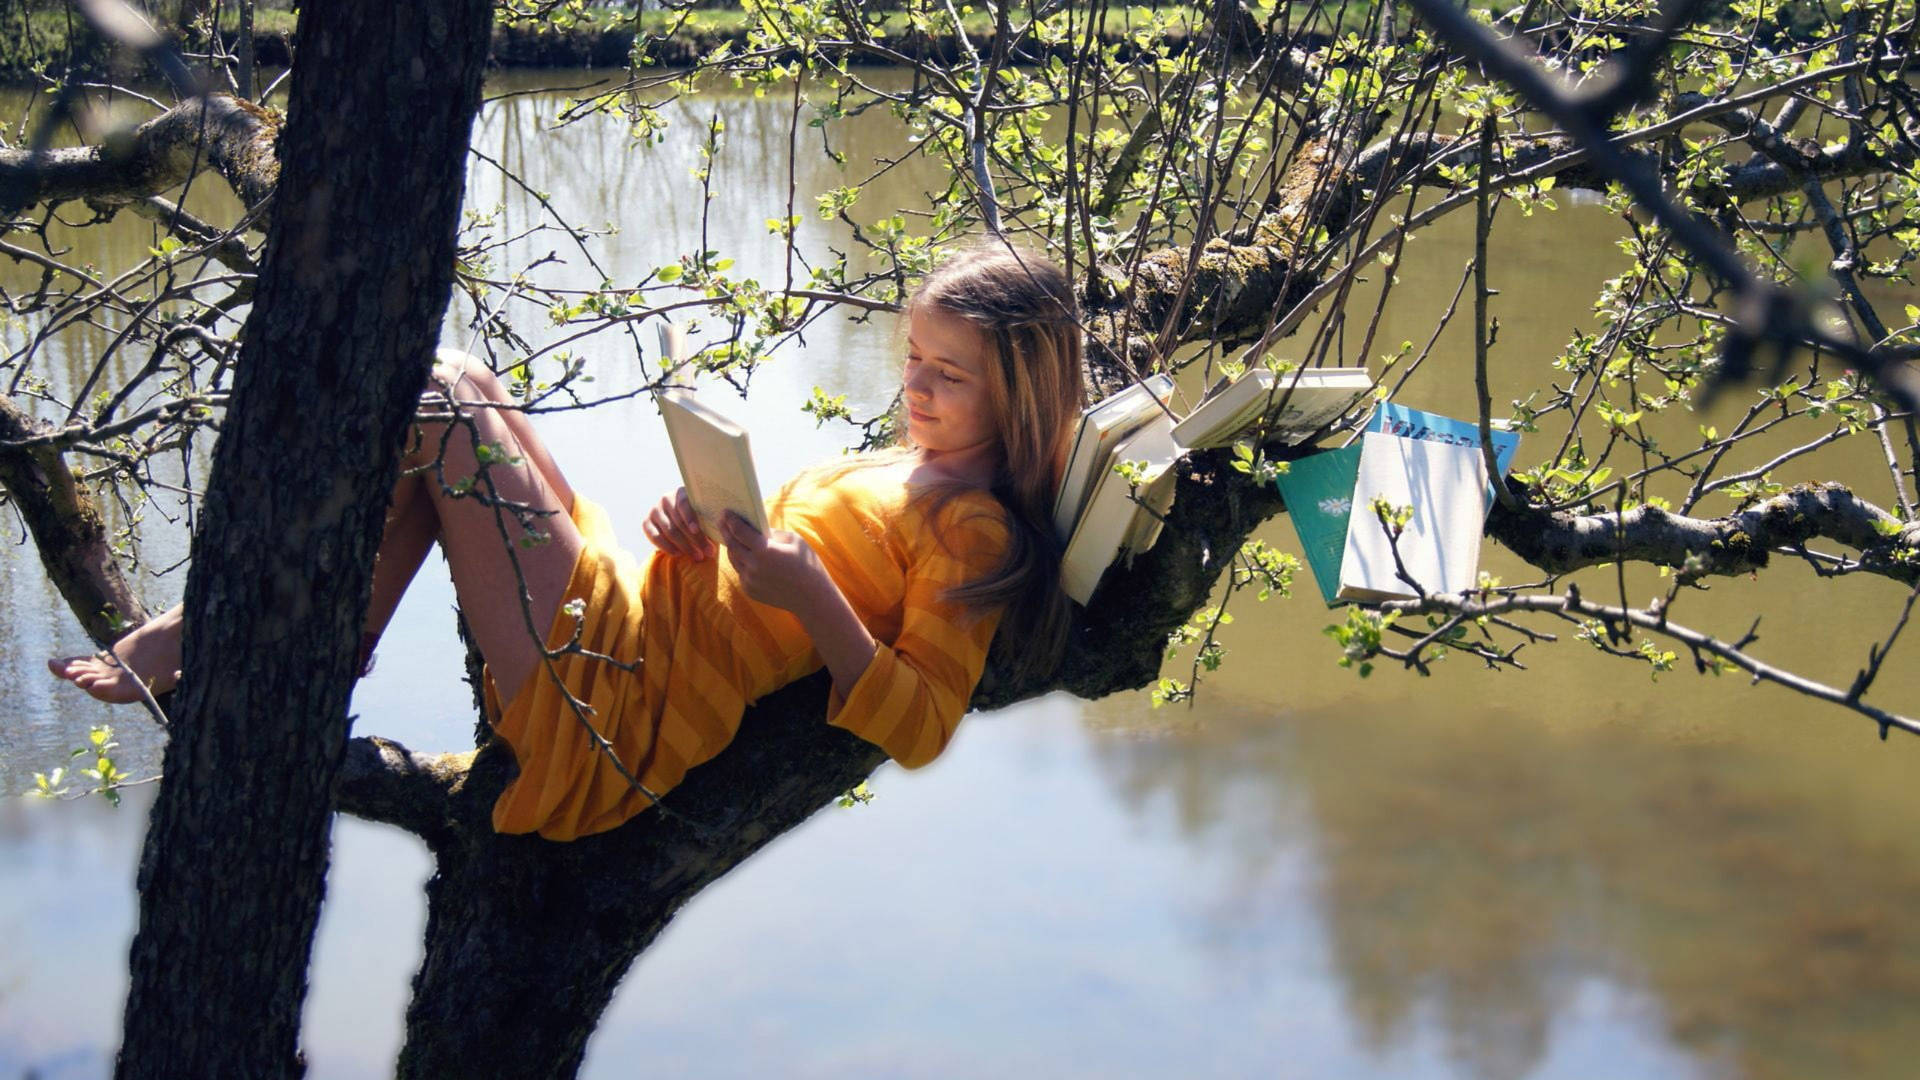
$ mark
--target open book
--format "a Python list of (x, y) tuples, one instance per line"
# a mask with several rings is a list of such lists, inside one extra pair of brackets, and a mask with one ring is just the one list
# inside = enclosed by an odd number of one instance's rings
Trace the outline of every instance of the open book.
[(1186, 449), (1205, 449), (1229, 444), (1246, 431), (1265, 421), (1267, 439), (1289, 444), (1302, 441), (1339, 416), (1374, 384), (1365, 368), (1317, 368), (1279, 373), (1257, 364), (1206, 399), (1174, 428), (1173, 437)]
[[(733, 510), (764, 534), (769, 528), (746, 430), (700, 401), (692, 391), (666, 387), (655, 394), (690, 502), (708, 538), (720, 542), (720, 523), (726, 511)], [(664, 360), (674, 365), (686, 359), (684, 336), (677, 327), (665, 322), (658, 328)]]
[(1114, 448), (1123, 439), (1140, 430), (1154, 415), (1164, 415), (1166, 402), (1173, 390), (1171, 377), (1162, 373), (1138, 382), (1084, 410), (1074, 438), (1054, 508), (1054, 525), (1060, 541), (1069, 542), (1099, 473), (1110, 467)]
[[(1474, 586), (1484, 519), (1495, 495), (1490, 485), (1482, 484), (1478, 506), (1457, 477), (1486, 475), (1479, 446), (1478, 424), (1383, 401), (1365, 426), (1362, 441), (1294, 461), (1276, 481), (1323, 599), (1331, 606), (1350, 600), (1409, 599), (1414, 593), (1398, 577), (1386, 535), (1370, 504), (1375, 493), (1397, 506), (1413, 506), (1414, 516), (1399, 542), (1400, 555), (1414, 579), (1431, 591), (1456, 591)], [(1520, 434), (1496, 420), (1492, 432), (1497, 468), (1504, 474), (1516, 453)], [(1435, 444), (1425, 450), (1376, 439)], [(1364, 458), (1368, 479), (1361, 481)]]

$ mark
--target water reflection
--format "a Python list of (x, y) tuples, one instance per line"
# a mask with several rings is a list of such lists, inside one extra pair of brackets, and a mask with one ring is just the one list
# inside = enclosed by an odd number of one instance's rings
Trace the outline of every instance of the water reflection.
[(1910, 1076), (1920, 1030), (1906, 1020), (1920, 1007), (1920, 934), (1904, 916), (1902, 899), (1920, 890), (1916, 845), (1896, 824), (1915, 809), (1908, 787), (1868, 775), (1853, 797), (1790, 777), (1799, 764), (1768, 743), (1666, 736), (1642, 718), (1557, 730), (1540, 715), (1495, 704), (1456, 713), (1348, 707), (1278, 712), (1270, 704), (1214, 702), (1201, 729), (1158, 740), (1101, 740), (1095, 756), (1112, 787), (1143, 816), (1171, 805), (1189, 839), (1231, 855), (1240, 869), (1214, 909), (1208, 940), (1234, 951), (1273, 916), (1275, 840), (1307, 822), (1315, 868), (1310, 894), (1325, 924), (1334, 980), (1355, 1029), (1374, 1054), (1389, 1058), (1438, 1025), (1447, 1056), (1473, 1077), (1504, 1080), (1536, 1074), (1596, 980), (1623, 990), (1639, 1015), (1702, 1065), (1746, 1077)]

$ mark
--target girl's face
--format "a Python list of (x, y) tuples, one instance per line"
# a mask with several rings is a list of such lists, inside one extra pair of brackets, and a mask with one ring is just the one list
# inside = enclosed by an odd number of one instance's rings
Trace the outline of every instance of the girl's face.
[(907, 411), (908, 435), (912, 443), (932, 456), (947, 454), (989, 454), (998, 443), (987, 381), (990, 361), (987, 341), (969, 322), (927, 305), (918, 305), (910, 311), (907, 361), (903, 374), (904, 401)]

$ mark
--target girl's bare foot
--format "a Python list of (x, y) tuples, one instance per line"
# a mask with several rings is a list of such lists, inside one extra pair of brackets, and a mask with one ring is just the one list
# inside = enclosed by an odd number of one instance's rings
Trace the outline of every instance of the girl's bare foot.
[(71, 682), (99, 700), (119, 704), (139, 702), (144, 696), (135, 679), (145, 682), (155, 695), (171, 690), (178, 681), (181, 658), (182, 609), (176, 606), (145, 624), (115, 644), (114, 652), (120, 660), (105, 652), (92, 655), (49, 659), (48, 667), (55, 676)]

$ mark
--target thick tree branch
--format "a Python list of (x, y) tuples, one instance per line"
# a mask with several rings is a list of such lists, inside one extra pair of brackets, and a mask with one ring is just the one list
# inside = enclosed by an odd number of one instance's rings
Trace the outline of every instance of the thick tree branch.
[(1740, 512), (1714, 519), (1683, 517), (1646, 504), (1619, 515), (1495, 509), (1488, 522), (1488, 533), (1535, 567), (1557, 574), (1623, 559), (1682, 569), (1684, 577), (1745, 575), (1768, 565), (1772, 551), (1797, 548), (1814, 539), (1828, 539), (1860, 551), (1857, 569), (1911, 585), (1920, 579), (1920, 524), (1907, 524), (1838, 484), (1803, 484)]
[(414, 752), (395, 742), (378, 736), (353, 738), (349, 741), (334, 792), (339, 809), (367, 820), (393, 825), (427, 839), (431, 845), (443, 842), (456, 824), (452, 817), (452, 798), (466, 778), (476, 752), (431, 754)]
[[(183, 673), (139, 872), (140, 912), (129, 956), (129, 988), (117, 1077), (299, 1076), (298, 1025), (328, 859), (333, 795), (350, 726), (347, 710), (374, 562), (399, 451), (428, 372), (452, 287), (459, 210), (492, 13), (490, 0), (461, 0), (427, 9), (372, 3), (329, 3), (302, 7), (280, 164), (288, 187), (275, 199), (258, 283), (199, 515), (184, 600)], [(234, 123), (189, 144), (228, 166), (244, 201), (247, 175), (272, 180), (244, 157), (268, 148), (269, 116), (233, 99), (212, 99)], [(183, 131), (200, 132), (211, 107), (189, 111)]]
[[(26, 449), (0, 449), (0, 483), (26, 522), (47, 573), (94, 643), (104, 647), (147, 619), (148, 612), (125, 579), (111, 549), (105, 522), (97, 505), (72, 474), (58, 446), (44, 445)], [(10, 399), (0, 395), (0, 444), (14, 443), (47, 433)]]
[(183, 103), (130, 131), (114, 133), (100, 145), (43, 151), (0, 150), (0, 206), (17, 208), (80, 199), (111, 205), (138, 202), (184, 183), (194, 170), (210, 167), (221, 175), (250, 210), (270, 195), (279, 171), (273, 148), (282, 122), (277, 114), (239, 98), (217, 93)]
[[(817, 675), (776, 692), (750, 710), (733, 742), (717, 757), (693, 771), (662, 803), (617, 829), (564, 844), (492, 833), (488, 822), (492, 803), (512, 774), (511, 755), (497, 742), (479, 751), (463, 781), (447, 789), (439, 808), (467, 827), (433, 838), (439, 873), (429, 882), (428, 944), (407, 1016), (409, 1037), (396, 1073), (403, 1077), (573, 1075), (592, 1027), (627, 967), (695, 893), (854, 785), (884, 758), (878, 749), (822, 722), (829, 680)], [(393, 747), (390, 786), (408, 787)]]

